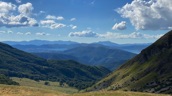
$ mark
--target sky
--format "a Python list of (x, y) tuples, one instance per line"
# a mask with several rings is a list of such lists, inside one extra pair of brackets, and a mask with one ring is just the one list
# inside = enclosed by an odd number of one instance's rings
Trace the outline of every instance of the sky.
[(151, 43), (155, 41), (166, 33), (172, 29), (172, 17), (170, 13), (172, 13), (172, 0), (0, 0), (0, 41), (19, 41), (40, 40), (59, 41), (57, 40), (70, 41), (74, 41), (84, 43), (88, 43), (102, 41), (109, 41), (117, 43)]

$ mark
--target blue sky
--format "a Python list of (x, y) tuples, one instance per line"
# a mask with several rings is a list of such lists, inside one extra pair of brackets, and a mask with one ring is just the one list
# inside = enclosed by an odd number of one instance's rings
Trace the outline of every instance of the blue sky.
[(57, 40), (62, 40), (66, 41), (68, 40), (80, 42), (88, 42), (107, 41), (111, 41), (117, 43), (148, 43), (153, 42), (159, 38), (168, 31), (172, 29), (172, 18), (169, 13), (172, 12), (172, 0), (0, 0), (0, 41), (15, 41), (32, 40), (36, 39), (56, 41)]

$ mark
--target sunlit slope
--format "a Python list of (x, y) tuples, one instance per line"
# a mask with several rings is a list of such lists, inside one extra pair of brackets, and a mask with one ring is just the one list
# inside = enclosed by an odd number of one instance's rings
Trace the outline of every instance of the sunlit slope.
[(22, 86), (14, 86), (0, 85), (0, 96), (171, 96), (169, 95), (156, 94), (144, 93), (131, 92), (115, 91), (101, 91), (97, 92), (85, 93), (67, 94), (56, 91), (49, 90), (45, 89), (47, 90), (37, 88)]
[(145, 49), (138, 55), (134, 58), (127, 62), (118, 69), (105, 78), (88, 90), (98, 90), (102, 89), (115, 90), (123, 90), (147, 92), (166, 93), (172, 93), (172, 89), (171, 91), (172, 85), (172, 31), (170, 31), (154, 43), (147, 48)]

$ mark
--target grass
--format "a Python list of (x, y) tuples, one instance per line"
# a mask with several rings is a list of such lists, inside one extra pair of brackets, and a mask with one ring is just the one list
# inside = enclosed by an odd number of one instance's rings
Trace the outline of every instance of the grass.
[[(38, 81), (40, 82), (29, 79), (25, 78), (18, 78), (14, 77), (10, 79), (12, 79), (12, 80), (17, 82), (21, 85), (19, 86), (24, 86), (36, 88), (50, 90), (61, 92), (65, 93), (70, 94), (78, 92), (78, 90), (74, 88), (70, 87), (65, 84), (63, 85), (65, 86), (61, 87), (60, 86), (58, 82), (44, 81)], [(45, 82), (49, 82), (49, 85), (45, 85)]]
[(0, 96), (66, 96), (68, 95), (60, 92), (58, 92), (56, 91), (43, 89), (30, 87), (22, 86), (14, 86), (4, 85), (0, 85)]
[(146, 93), (132, 92), (117, 91), (99, 91), (97, 92), (83, 93), (71, 95), (72, 96), (172, 96), (172, 95), (157, 94)]
[(35, 87), (19, 86), (5, 85), (0, 85), (0, 96), (172, 96), (172, 95), (156, 94), (146, 93), (132, 92), (116, 91), (102, 91), (94, 92), (82, 93), (68, 94), (61, 92), (53, 90), (49, 90)]

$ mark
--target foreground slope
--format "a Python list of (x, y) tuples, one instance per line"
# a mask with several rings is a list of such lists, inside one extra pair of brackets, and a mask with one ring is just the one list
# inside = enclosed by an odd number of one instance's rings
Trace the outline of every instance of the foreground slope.
[(83, 89), (89, 86), (90, 86), (98, 80), (100, 79), (110, 72), (109, 70), (103, 67), (93, 67), (80, 64), (77, 62), (69, 60), (67, 61), (62, 61), (48, 60), (40, 58), (25, 52), (21, 51), (10, 46), (2, 43), (0, 43), (0, 74), (3, 74), (10, 77), (14, 77), (29, 78), (35, 80), (41, 80), (58, 81), (62, 83), (66, 83), (71, 86), (79, 89)]
[(0, 85), (0, 96), (169, 96), (171, 95), (157, 94), (143, 93), (133, 92), (129, 92), (117, 91), (111, 92), (113, 91), (101, 91), (97, 92), (85, 93), (67, 94), (61, 92), (49, 90), (45, 89), (47, 90), (37, 88), (22, 86), (14, 86)]
[(145, 49), (138, 55), (134, 58), (127, 62), (118, 69), (102, 80), (90, 89), (93, 90), (107, 89), (110, 90), (122, 90), (141, 91), (149, 92), (164, 93), (172, 93), (172, 31), (170, 31), (154, 43), (147, 48)]

